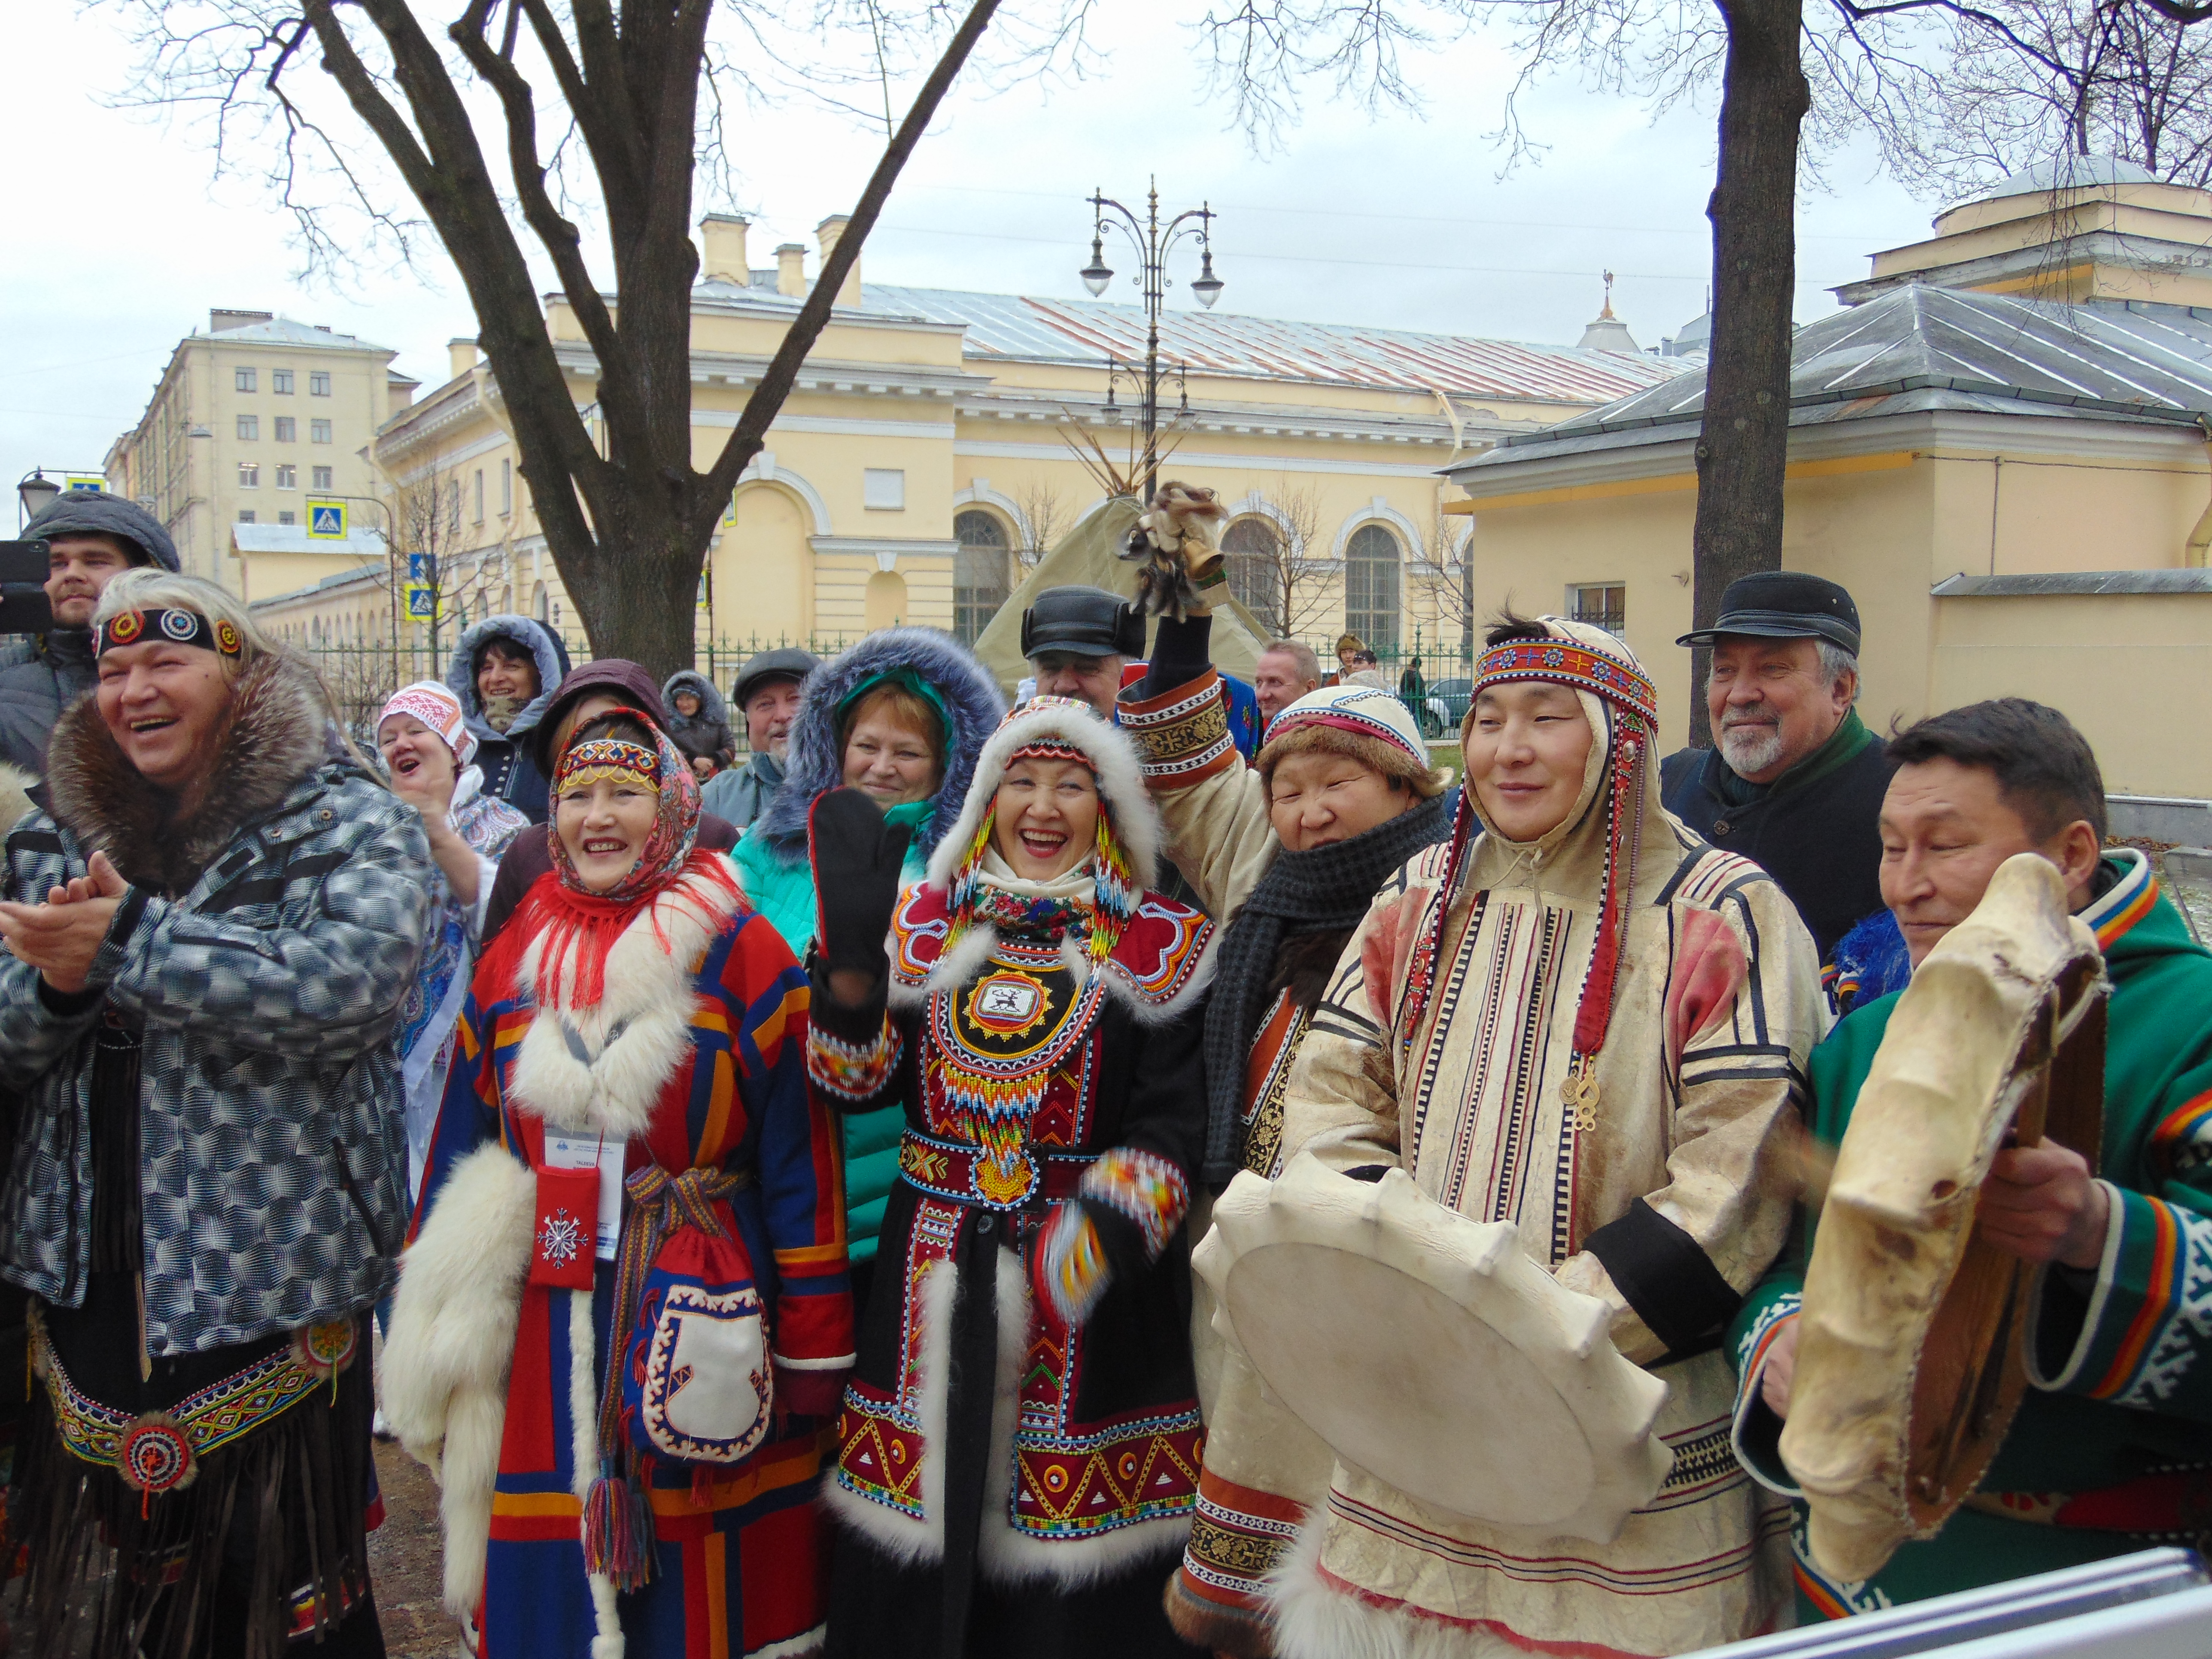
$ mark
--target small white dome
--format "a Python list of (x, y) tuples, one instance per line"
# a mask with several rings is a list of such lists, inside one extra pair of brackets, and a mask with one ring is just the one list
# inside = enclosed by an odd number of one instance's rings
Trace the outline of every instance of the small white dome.
[(2029, 167), (2002, 179), (1983, 200), (2030, 194), (2050, 194), (2055, 190), (2086, 188), (2101, 185), (2163, 182), (2156, 175), (2138, 163), (2105, 155), (2072, 155)]

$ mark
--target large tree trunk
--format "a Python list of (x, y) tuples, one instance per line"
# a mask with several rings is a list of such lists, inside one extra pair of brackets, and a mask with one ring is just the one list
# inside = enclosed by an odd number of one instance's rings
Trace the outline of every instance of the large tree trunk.
[[(1801, 124), (1810, 101), (1800, 58), (1802, 0), (1715, 0), (1729, 30), (1719, 131), (1718, 177), (1706, 210), (1713, 226), (1713, 309), (1705, 414), (1696, 453), (1698, 485), (1693, 538), (1693, 614), (1696, 626), (1710, 625), (1727, 584), (1742, 575), (1780, 568), (1794, 295), (1794, 211)], [(1702, 746), (1711, 741), (1702, 690), (1709, 653), (1692, 653), (1690, 741)]]

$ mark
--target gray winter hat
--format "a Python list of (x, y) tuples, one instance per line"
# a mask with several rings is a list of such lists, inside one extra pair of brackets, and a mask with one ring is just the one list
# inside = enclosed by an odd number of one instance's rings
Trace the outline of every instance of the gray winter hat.
[(179, 569), (179, 555), (164, 527), (135, 501), (101, 491), (77, 489), (62, 494), (31, 520), (21, 533), (26, 540), (70, 534), (99, 534), (114, 538), (137, 550), (141, 562), (150, 562), (173, 573)]
[(745, 663), (732, 684), (730, 701), (732, 708), (741, 712), (750, 694), (773, 679), (802, 680), (820, 665), (820, 659), (799, 647), (779, 647), (758, 652)]

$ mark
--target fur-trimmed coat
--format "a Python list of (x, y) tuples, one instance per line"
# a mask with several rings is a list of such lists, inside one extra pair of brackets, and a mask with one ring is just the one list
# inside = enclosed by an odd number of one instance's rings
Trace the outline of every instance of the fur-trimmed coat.
[[(689, 758), (708, 757), (719, 765), (726, 765), (735, 752), (726, 702), (708, 677), (686, 669), (671, 675), (662, 687), (662, 702), (669, 715), (665, 729), (671, 739)], [(679, 692), (688, 692), (700, 699), (701, 707), (697, 714), (687, 717), (678, 713), (675, 699)]]
[[(484, 795), (515, 805), (533, 824), (545, 822), (548, 813), (548, 780), (538, 767), (530, 738), (549, 709), (568, 669), (565, 649), (548, 626), (519, 615), (502, 613), (486, 617), (464, 632), (448, 664), (445, 683), (461, 702), (467, 729), (479, 740), (475, 761), (483, 771)], [(540, 681), (537, 696), (519, 712), (503, 734), (488, 722), (476, 683), (477, 659), (485, 646), (496, 638), (530, 652)]]
[(125, 760), (89, 699), (63, 714), (48, 753), (52, 811), (31, 813), (5, 836), (5, 897), (35, 903), (104, 849), (131, 885), (80, 997), (55, 995), (28, 965), (0, 955), (0, 1083), (26, 1096), (21, 1129), (0, 1200), (0, 1274), (52, 1303), (79, 1306), (87, 1289), (93, 1185), (89, 1115), (96, 1028), (108, 1006), (143, 1026), (140, 1146), (147, 1346), (155, 1357), (203, 1351), (360, 1311), (390, 1291), (406, 1221), (400, 1074), (389, 1037), (424, 938), (434, 867), (419, 815), (335, 746), (320, 694), (306, 671), (285, 656), (261, 656), (240, 673), (208, 801), (184, 817)]

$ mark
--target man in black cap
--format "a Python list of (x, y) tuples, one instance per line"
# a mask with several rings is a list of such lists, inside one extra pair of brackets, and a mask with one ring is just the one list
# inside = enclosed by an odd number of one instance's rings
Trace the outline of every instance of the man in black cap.
[(49, 574), (44, 586), (54, 616), (52, 628), (0, 648), (0, 761), (30, 775), (43, 775), (47, 737), (63, 709), (95, 682), (89, 620), (108, 580), (131, 566), (155, 565), (174, 573), (179, 562), (172, 539), (158, 520), (131, 501), (96, 490), (73, 489), (56, 497), (29, 522), (21, 535), (47, 543)]
[(1856, 714), (1860, 618), (1849, 592), (1836, 583), (1805, 573), (1778, 571), (1747, 575), (1728, 586), (1713, 626), (1680, 636), (1678, 645), (1710, 647), (1713, 654), (1704, 689), (1716, 748), (1681, 750), (1662, 763), (1665, 805), (1715, 846), (1740, 854), (1764, 867), (1794, 902), (1826, 963), (1839, 939), (1862, 920), (1881, 909), (1878, 818), (1893, 763)]
[(750, 827), (782, 785), (788, 734), (799, 707), (801, 683), (820, 662), (812, 653), (798, 647), (781, 647), (757, 653), (745, 663), (732, 684), (731, 701), (744, 719), (750, 754), (744, 765), (725, 769), (708, 782), (702, 793), (703, 808), (741, 830)]
[(1086, 702), (1110, 723), (1114, 719), (1123, 671), (1129, 661), (1144, 655), (1145, 626), (1142, 611), (1106, 590), (1084, 586), (1066, 586), (1042, 591), (1023, 616), (1021, 644), (1040, 695), (1066, 696)]

